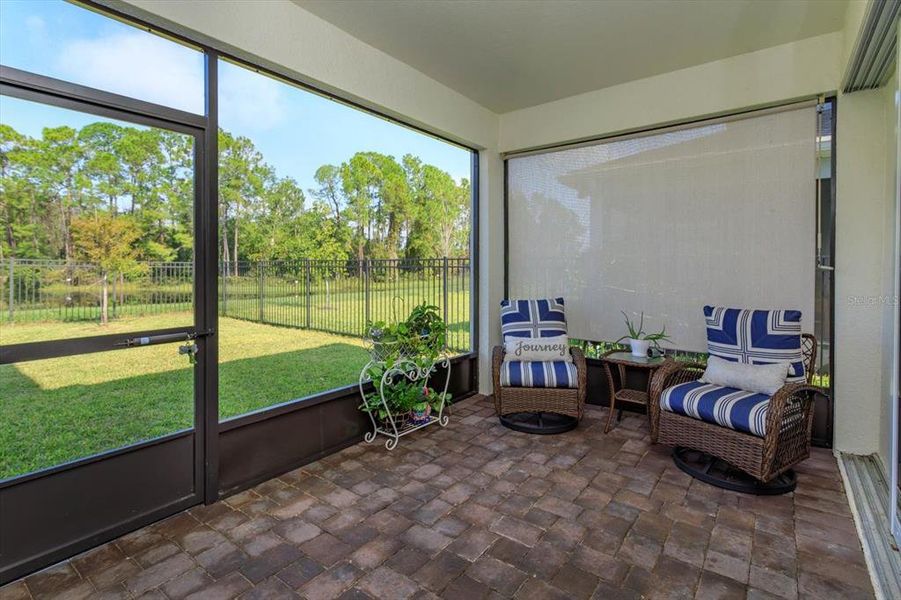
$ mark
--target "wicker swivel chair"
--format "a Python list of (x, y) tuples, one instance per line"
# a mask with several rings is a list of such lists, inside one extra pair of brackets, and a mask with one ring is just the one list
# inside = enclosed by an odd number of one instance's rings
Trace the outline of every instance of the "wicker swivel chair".
[(579, 348), (571, 347), (572, 358), (578, 373), (578, 388), (541, 388), (509, 387), (501, 386), (500, 373), (504, 357), (504, 347), (498, 346), (493, 349), (493, 380), (494, 400), (497, 416), (501, 416), (517, 413), (551, 413), (574, 417), (580, 421), (583, 415), (587, 389), (587, 369), (584, 355)]
[[(532, 433), (558, 433), (575, 427), (583, 416), (587, 390), (587, 369), (584, 355), (580, 348), (570, 348), (574, 370), (568, 369), (567, 382), (545, 381), (534, 386), (514, 385), (505, 385), (504, 363), (505, 353), (503, 345), (493, 348), (493, 396), (497, 415), (506, 426)], [(562, 298), (539, 300), (519, 300), (501, 302), (502, 334), (505, 340), (518, 337), (541, 337), (567, 334)], [(518, 427), (515, 418), (521, 415), (537, 415), (536, 421), (530, 425)]]
[[(677, 447), (673, 457), (677, 465), (690, 474), (720, 487), (754, 493), (782, 493), (795, 488), (792, 467), (809, 457), (814, 395), (820, 389), (810, 385), (816, 353), (816, 338), (809, 334), (800, 334), (801, 349), (805, 371), (806, 381), (785, 384), (769, 398), (765, 416), (765, 432), (762, 436), (738, 430), (699, 418), (676, 413), (661, 407), (661, 398), (667, 391), (680, 385), (699, 380), (706, 369), (702, 364), (671, 361), (658, 369), (653, 378), (649, 405), (651, 436), (653, 442)], [(681, 463), (679, 452), (688, 449), (697, 451), (721, 460), (753, 477), (756, 481), (749, 484), (725, 484), (714, 477), (706, 478), (706, 470), (700, 475)], [(779, 475), (784, 475), (785, 482), (774, 481)], [(765, 483), (773, 486), (768, 490)]]

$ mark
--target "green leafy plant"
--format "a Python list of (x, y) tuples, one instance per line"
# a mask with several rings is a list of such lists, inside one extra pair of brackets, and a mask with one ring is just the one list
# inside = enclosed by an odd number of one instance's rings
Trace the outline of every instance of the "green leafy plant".
[[(447, 326), (440, 314), (438, 307), (427, 303), (421, 303), (413, 308), (406, 319), (390, 324), (383, 321), (371, 321), (367, 327), (367, 336), (370, 341), (373, 358), (393, 366), (401, 358), (415, 361), (423, 365), (437, 358), (446, 346)], [(403, 298), (396, 297), (395, 302), (403, 303)]]
[[(385, 401), (395, 418), (402, 418), (412, 411), (424, 411), (429, 407), (435, 410), (440, 409), (442, 400), (446, 403), (450, 401), (451, 395), (447, 393), (437, 392), (432, 388), (406, 379), (402, 377), (396, 381), (384, 387), (384, 393)], [(359, 408), (367, 412), (374, 412), (380, 420), (386, 420), (388, 415), (378, 391), (373, 391), (367, 395), (364, 401)]]
[(660, 348), (660, 342), (665, 341), (671, 341), (665, 330), (665, 325), (660, 332), (648, 334), (644, 330), (644, 315), (642, 311), (640, 314), (640, 319), (637, 327), (635, 324), (623, 310), (622, 312), (626, 326), (629, 333), (616, 340), (616, 344), (628, 339), (643, 340), (650, 341), (655, 348)]
[(596, 359), (600, 358), (606, 353), (611, 350), (623, 350), (628, 347), (624, 344), (616, 342), (602, 341), (597, 341), (581, 340), (570, 338), (570, 345), (581, 348), (587, 358), (592, 358)]
[[(397, 367), (405, 371), (416, 369), (425, 370), (431, 367), (446, 347), (447, 328), (437, 306), (422, 302), (413, 308), (405, 319), (390, 324), (383, 321), (370, 322), (367, 327), (367, 335), (371, 344), (372, 361), (367, 368), (366, 375), (379, 387), (387, 372)], [(383, 387), (385, 402), (392, 414), (398, 417), (414, 411), (423, 412), (430, 406), (437, 410), (443, 402), (450, 402), (450, 394), (440, 393), (421, 383), (413, 382), (399, 372), (388, 376)], [(373, 413), (381, 420), (385, 420), (388, 414), (377, 390), (367, 395), (360, 407), (364, 411)], [(401, 304), (403, 299), (396, 298)]]
[(431, 407), (433, 410), (437, 410), (441, 407), (442, 401), (446, 404), (450, 402), (451, 394), (444, 392), (437, 392), (432, 388), (426, 386), (422, 388), (423, 394), (419, 402), (416, 403), (411, 409), (415, 411), (425, 411), (427, 407)]
[(443, 350), (446, 344), (447, 327), (443, 319), (439, 314), (438, 306), (422, 303), (413, 308), (405, 323), (407, 330), (416, 342), (417, 349), (435, 356)]

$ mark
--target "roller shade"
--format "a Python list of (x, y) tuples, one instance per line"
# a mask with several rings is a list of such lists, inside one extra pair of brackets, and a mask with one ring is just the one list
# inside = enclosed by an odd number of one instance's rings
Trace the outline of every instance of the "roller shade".
[(816, 182), (816, 108), (805, 107), (621, 140), (508, 159), (508, 294), (510, 298), (563, 296), (566, 300), (570, 337), (593, 340), (614, 340), (626, 333), (621, 310), (635, 316), (644, 311), (646, 330), (657, 331), (665, 324), (676, 348), (698, 351), (706, 350), (702, 305), (709, 304), (753, 308), (801, 309), (805, 332), (814, 330)]

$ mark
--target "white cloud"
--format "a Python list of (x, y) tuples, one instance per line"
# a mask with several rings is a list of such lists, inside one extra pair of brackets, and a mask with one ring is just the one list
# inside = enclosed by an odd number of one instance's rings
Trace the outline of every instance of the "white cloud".
[(32, 48), (40, 48), (48, 45), (48, 38), (46, 22), (40, 15), (29, 15), (24, 22), (25, 30), (28, 42)]
[(192, 51), (155, 36), (137, 32), (125, 34), (117, 34), (90, 40), (76, 40), (67, 44), (60, 58), (60, 68), (73, 80), (82, 84), (156, 103), (193, 112), (203, 112), (203, 80), (202, 61)]
[(30, 35), (38, 35), (42, 36), (45, 34), (46, 26), (45, 20), (41, 17), (37, 15), (30, 15), (25, 20), (25, 26)]
[[(151, 102), (196, 113), (203, 113), (203, 59), (200, 53), (151, 34), (136, 31), (111, 35), (94, 39), (76, 40), (66, 44), (59, 66), (65, 75), (75, 82)], [(283, 119), (286, 111), (283, 95), (276, 82), (242, 69), (225, 67), (225, 77), (220, 77), (220, 117), (225, 127), (267, 129), (275, 126)]]
[(282, 84), (267, 77), (233, 65), (220, 63), (219, 82), (219, 105), (221, 126), (226, 129), (233, 129), (238, 133), (271, 129), (282, 123), (286, 115), (286, 102)]

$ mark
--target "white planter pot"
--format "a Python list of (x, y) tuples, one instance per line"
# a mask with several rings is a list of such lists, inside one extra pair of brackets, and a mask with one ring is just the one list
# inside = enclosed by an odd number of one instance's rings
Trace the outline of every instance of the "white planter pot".
[(652, 343), (648, 340), (641, 340), (629, 338), (629, 342), (631, 347), (631, 352), (633, 356), (647, 357), (648, 351)]

